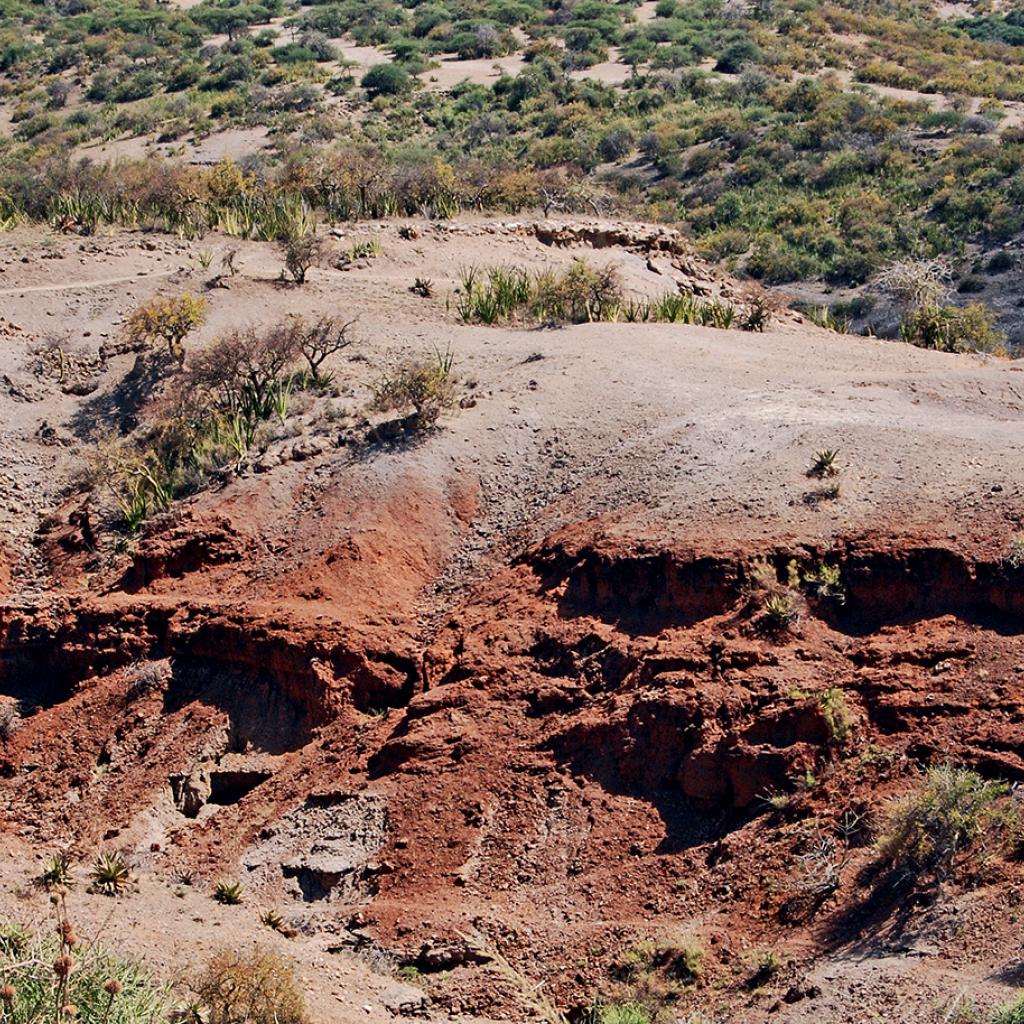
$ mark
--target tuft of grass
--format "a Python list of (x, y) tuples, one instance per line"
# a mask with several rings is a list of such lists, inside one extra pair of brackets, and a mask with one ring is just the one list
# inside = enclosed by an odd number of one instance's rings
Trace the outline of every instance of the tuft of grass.
[(68, 887), (71, 882), (71, 857), (67, 852), (59, 851), (47, 857), (44, 861), (40, 881), (48, 888), (56, 886)]
[(19, 959), (24, 956), (32, 940), (31, 933), (25, 928), (12, 922), (0, 923), (0, 959)]
[(802, 576), (802, 583), (809, 592), (816, 597), (833, 601), (840, 605), (845, 603), (846, 595), (842, 582), (840, 567), (822, 563), (805, 571)]
[(762, 603), (763, 621), (766, 628), (774, 632), (779, 632), (791, 628), (798, 622), (799, 614), (794, 597), (789, 592), (774, 592), (766, 595)]
[(91, 872), (92, 883), (90, 887), (91, 891), (102, 893), (106, 895), (117, 895), (126, 888), (130, 880), (129, 868), (120, 853), (102, 853), (95, 859)]
[(825, 448), (814, 451), (811, 462), (806, 475), (821, 479), (830, 478), (838, 475), (839, 469), (836, 463), (839, 453), (839, 449)]
[(131, 665), (126, 674), (127, 695), (130, 700), (141, 699), (163, 689), (170, 677), (170, 673), (166, 665), (155, 662), (142, 662)]
[(837, 333), (845, 334), (849, 333), (852, 325), (852, 320), (848, 317), (837, 316), (835, 312), (826, 304), (806, 311), (807, 318), (817, 326), (823, 329)]
[(1024, 1024), (1024, 996), (1020, 996), (1015, 1002), (1003, 1006), (994, 1011), (990, 1020), (992, 1024)]
[(832, 742), (839, 745), (845, 744), (853, 727), (854, 721), (842, 689), (835, 686), (824, 691), (818, 698), (818, 703), (823, 715)]
[(214, 885), (213, 896), (214, 900), (224, 905), (232, 906), (241, 904), (243, 899), (243, 889), (242, 885), (236, 882), (220, 881)]
[(264, 910), (260, 915), (260, 922), (265, 926), (275, 931), (280, 931), (284, 924), (284, 920), (281, 914), (273, 909)]
[(374, 237), (354, 242), (349, 251), (349, 256), (352, 261), (363, 259), (377, 258), (382, 252), (379, 237), (375, 236)]
[(596, 1018), (597, 1024), (652, 1024), (652, 1018), (647, 1009), (638, 1003), (621, 1003), (599, 1007)]

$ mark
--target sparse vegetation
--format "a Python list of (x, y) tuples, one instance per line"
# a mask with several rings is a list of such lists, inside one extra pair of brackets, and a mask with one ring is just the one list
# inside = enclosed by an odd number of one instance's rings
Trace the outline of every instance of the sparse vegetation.
[(823, 562), (804, 571), (802, 575), (802, 581), (804, 588), (817, 598), (831, 601), (839, 605), (845, 604), (846, 594), (842, 579), (840, 566)]
[(260, 913), (260, 922), (266, 927), (272, 930), (283, 934), (287, 929), (284, 918), (279, 912), (273, 909), (268, 909)]
[(129, 668), (126, 679), (129, 699), (140, 699), (160, 690), (166, 685), (170, 672), (164, 664), (152, 661), (137, 663)]
[(451, 408), (455, 399), (453, 372), (454, 357), (450, 351), (443, 352), (435, 351), (432, 357), (422, 356), (402, 360), (385, 372), (374, 384), (374, 408), (381, 412), (412, 412), (412, 426), (419, 431), (427, 430), (435, 424), (442, 413)]
[(766, 302), (756, 295), (745, 310), (719, 299), (703, 299), (684, 291), (668, 292), (655, 299), (627, 299), (616, 267), (595, 268), (582, 259), (576, 259), (568, 270), (533, 273), (518, 267), (463, 268), (456, 308), (461, 320), (467, 323), (495, 324), (505, 322), (539, 323), (642, 322), (678, 323), (756, 331), (764, 330), (770, 316)]
[(311, 376), (317, 381), (321, 380), (323, 364), (327, 359), (350, 346), (353, 342), (352, 329), (356, 322), (356, 318), (347, 321), (331, 316), (324, 316), (309, 324), (299, 320), (295, 325), (298, 349), (307, 362)]

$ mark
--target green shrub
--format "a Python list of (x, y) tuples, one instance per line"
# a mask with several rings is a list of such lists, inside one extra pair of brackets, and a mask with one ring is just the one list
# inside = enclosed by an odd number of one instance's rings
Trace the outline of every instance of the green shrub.
[[(34, 938), (24, 931), (18, 947), (0, 943), (0, 1019), (22, 1024), (59, 1024), (76, 1020), (101, 1024), (134, 1024), (164, 1020), (170, 1008), (169, 992), (150, 978), (138, 963), (92, 944), (79, 956), (77, 940), (65, 919), (61, 937)], [(57, 973), (56, 965), (69, 963), (69, 974)], [(72, 947), (67, 944), (64, 937), (76, 940)]]
[(1008, 825), (1008, 814), (1001, 801), (1009, 789), (1004, 783), (986, 781), (974, 771), (946, 764), (929, 770), (923, 784), (889, 808), (886, 833), (879, 845), (880, 862), (898, 873), (917, 879), (929, 873), (941, 878), (952, 870), (960, 858), (985, 838), (1002, 833)]
[(373, 96), (397, 96), (408, 92), (412, 86), (412, 79), (406, 70), (398, 64), (390, 63), (382, 63), (372, 67), (362, 76), (361, 85)]
[(833, 477), (837, 475), (839, 471), (837, 460), (839, 453), (838, 449), (826, 448), (815, 451), (806, 475), (822, 479)]
[(614, 318), (622, 304), (623, 294), (620, 274), (614, 266), (594, 268), (582, 260), (575, 260), (569, 269), (561, 273), (549, 272), (537, 275), (530, 304), (532, 315), (540, 321), (567, 321), (571, 323), (598, 322)]
[(990, 1024), (1024, 1024), (1024, 995), (1012, 1003), (1002, 1006), (993, 1013), (990, 1019)]
[(206, 300), (185, 294), (177, 297), (154, 298), (136, 308), (129, 316), (126, 323), (126, 333), (130, 341), (136, 344), (143, 344), (155, 341), (163, 341), (167, 346), (168, 352), (179, 364), (183, 364), (185, 358), (184, 339), (204, 322), (207, 305)]
[(802, 579), (804, 585), (815, 597), (834, 601), (838, 604), (844, 603), (846, 595), (842, 582), (840, 568), (824, 562), (804, 572)]
[(972, 303), (964, 307), (928, 305), (915, 309), (900, 323), (900, 337), (902, 341), (920, 347), (953, 353), (974, 353), (978, 352), (1000, 354), (1004, 351), (1005, 336), (995, 328), (995, 314), (981, 303)]

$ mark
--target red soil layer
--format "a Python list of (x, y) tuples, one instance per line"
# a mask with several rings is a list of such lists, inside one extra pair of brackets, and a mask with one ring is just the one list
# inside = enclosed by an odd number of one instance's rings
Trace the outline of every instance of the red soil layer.
[[(274, 573), (251, 574), (275, 544), (248, 527), (260, 500), (154, 532), (105, 596), (74, 595), (0, 615), (0, 687), (15, 694), (28, 683), (41, 706), (2, 750), (0, 794), (6, 816), (40, 840), (71, 839), (84, 853), (102, 842), (136, 849), (154, 838), (152, 815), (173, 776), (215, 752), (262, 756), (271, 778), (201, 824), (183, 821), (159, 831), (162, 862), (216, 877), (310, 793), (375, 793), (387, 799), (390, 831), (356, 903), (335, 917), (425, 967), (453, 966), (467, 955), (422, 944), (477, 929), (550, 978), (565, 1000), (584, 999), (614, 965), (612, 953), (577, 964), (581, 951), (615, 948), (631, 936), (680, 922), (705, 935), (733, 932), (751, 943), (777, 934), (782, 919), (794, 941), (812, 934), (790, 883), (806, 837), (805, 820), (871, 822), (884, 796), (903, 790), (917, 763), (950, 759), (1007, 780), (1024, 780), (1020, 732), (1024, 716), (1023, 571), (983, 552), (919, 536), (858, 536), (831, 546), (827, 559), (841, 568), (847, 602), (805, 598), (793, 629), (769, 633), (750, 589), (753, 559), (764, 558), (785, 581), (789, 564), (816, 565), (827, 553), (785, 539), (755, 551), (697, 539), (660, 544), (611, 538), (598, 520), (563, 529), (485, 580), (428, 639), (419, 630), (417, 597), (451, 551), (473, 507), (472, 488), (451, 501), (417, 490), (373, 504), (379, 528), (370, 540), (342, 540), (305, 525)], [(820, 912), (813, 942), (822, 948), (859, 933), (849, 900), (836, 897)], [(133, 662), (170, 659), (171, 679), (162, 691), (137, 696), (129, 690)], [(821, 697), (834, 687), (842, 691), (851, 737), (838, 738)], [(55, 564), (70, 575), (79, 556), (66, 528), (48, 540)], [(491, 982), (478, 991), (460, 975), (461, 998), (480, 1009), (497, 999)], [(866, 844), (851, 856), (860, 867), (871, 857)]]

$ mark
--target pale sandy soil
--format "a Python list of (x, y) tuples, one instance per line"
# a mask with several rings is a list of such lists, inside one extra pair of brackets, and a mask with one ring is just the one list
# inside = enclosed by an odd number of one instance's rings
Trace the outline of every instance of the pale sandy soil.
[(642, 3), (634, 10), (634, 16), (637, 22), (642, 23), (653, 21), (656, 17), (657, 0), (646, 0)]
[(622, 85), (633, 73), (632, 68), (619, 61), (620, 51), (618, 47), (609, 47), (608, 60), (586, 69), (572, 72), (570, 76), (577, 79), (590, 79), (598, 81), (606, 85), (617, 86)]
[(419, 77), (430, 89), (448, 91), (465, 80), (475, 84), (491, 84), (503, 74), (515, 76), (526, 66), (522, 56), (515, 54), (503, 57), (461, 60), (452, 57), (446, 57), (441, 60), (438, 67), (433, 67), (422, 73)]
[[(1022, 456), (1018, 422), (1024, 397), (1020, 363), (936, 354), (890, 342), (829, 334), (806, 326), (782, 324), (767, 335), (668, 325), (586, 325), (549, 331), (462, 326), (453, 311), (461, 266), (509, 263), (539, 269), (568, 264), (577, 255), (618, 266), (631, 293), (652, 296), (673, 288), (674, 271), (666, 261), (618, 249), (557, 249), (486, 222), (469, 222), (457, 233), (427, 227), (422, 238), (401, 240), (394, 225), (361, 225), (334, 243), (347, 249), (355, 238), (379, 237), (383, 254), (365, 267), (344, 272), (315, 268), (303, 289), (277, 284), (281, 264), (273, 246), (211, 236), (198, 243), (119, 232), (90, 240), (51, 236), (44, 249), (36, 229), (20, 229), (0, 240), (4, 319), (17, 328), (0, 354), (0, 372), (36, 391), (26, 366), (31, 345), (54, 332), (85, 353), (116, 335), (124, 316), (146, 296), (204, 290), (196, 253), (207, 249), (216, 263), (227, 248), (239, 248), (240, 273), (229, 288), (205, 292), (211, 307), (197, 345), (232, 327), (294, 313), (332, 312), (360, 318), (360, 363), (339, 365), (357, 399), (387, 353), (453, 348), (463, 373), (485, 391), (509, 392), (509, 398), (458, 415), (451, 430), (482, 436), (477, 419), (497, 414), (498, 441), (514, 406), (545, 408), (552, 399), (564, 417), (570, 400), (585, 421), (592, 397), (605, 394), (620, 410), (607, 429), (630, 431), (632, 397), (663, 406), (666, 417), (642, 445), (681, 452), (674, 475), (658, 479), (649, 507), (689, 521), (710, 509), (745, 531), (769, 530), (779, 514), (828, 535), (884, 513), (911, 516), (939, 505), (955, 518), (983, 512), (995, 484), (1003, 501), (1020, 486), (1014, 461)], [(6, 408), (0, 458), (11, 501), (0, 523), (15, 538), (24, 538), (83, 449), (68, 425), (82, 401), (48, 386), (31, 402), (0, 395)], [(850, 463), (842, 500), (825, 509), (801, 504), (801, 471), (814, 448), (841, 444)], [(535, 352), (544, 356), (541, 391), (523, 392), (524, 380), (537, 374), (521, 361)], [(656, 482), (627, 457), (629, 484), (640, 494)], [(67, 444), (43, 445), (34, 440), (43, 421), (58, 427)], [(98, 382), (104, 392), (131, 366), (131, 357), (121, 357)], [(418, 299), (407, 291), (416, 277), (431, 279), (435, 297)], [(584, 444), (601, 450), (607, 441), (583, 435)]]
[[(143, 854), (134, 860), (133, 884), (123, 897), (88, 894), (88, 864), (80, 866), (68, 898), (69, 915), (86, 943), (94, 942), (123, 955), (140, 959), (154, 978), (173, 985), (178, 1002), (189, 999), (188, 983), (212, 954), (223, 949), (242, 950), (259, 946), (273, 949), (294, 962), (312, 1020), (329, 1024), (366, 1024), (403, 1018), (423, 1002), (423, 990), (398, 979), (387, 965), (364, 958), (345, 949), (342, 938), (324, 934), (287, 939), (259, 923), (260, 911), (268, 908), (253, 901), (226, 908), (213, 900), (208, 886), (179, 883), (179, 879), (154, 873)], [(42, 933), (52, 928), (48, 892), (36, 883), (45, 851), (31, 850), (0, 836), (0, 923), (14, 922)], [(430, 1018), (438, 1024), (459, 1024), (463, 1019), (434, 1011)], [(477, 1017), (474, 1024), (487, 1024)]]

